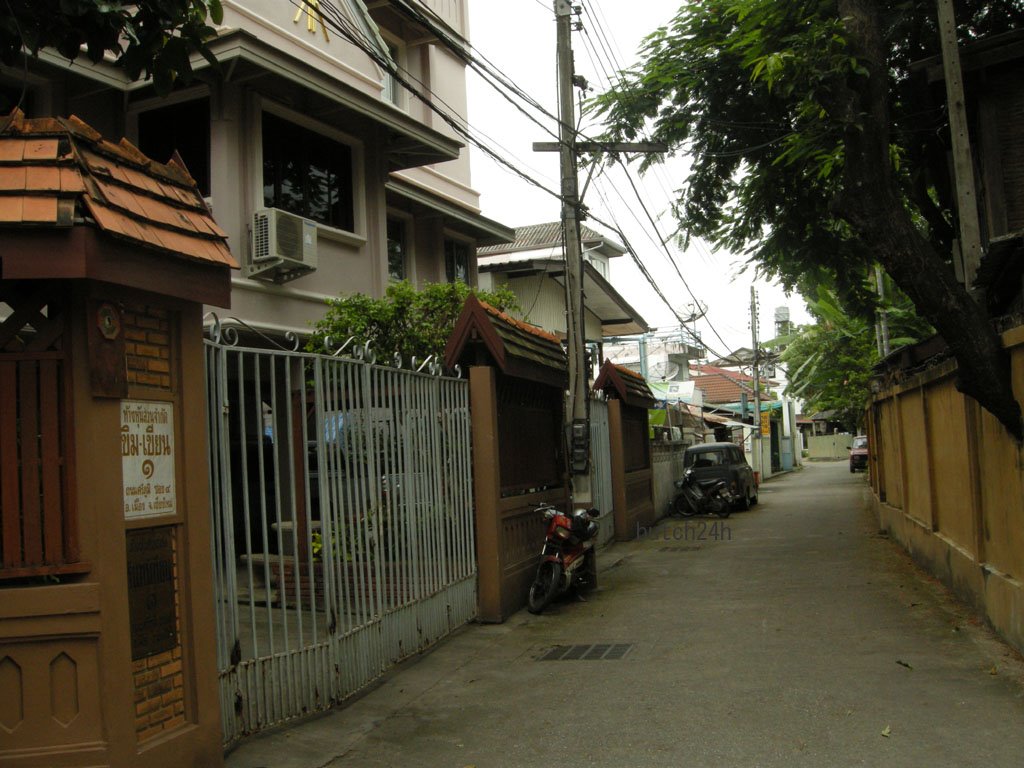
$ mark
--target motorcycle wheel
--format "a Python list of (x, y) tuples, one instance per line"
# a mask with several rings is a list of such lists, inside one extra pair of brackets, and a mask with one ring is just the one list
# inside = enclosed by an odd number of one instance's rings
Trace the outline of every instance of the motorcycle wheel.
[(686, 501), (684, 494), (680, 493), (675, 498), (672, 505), (673, 514), (683, 517), (690, 517), (696, 513)]
[(723, 519), (729, 517), (731, 510), (730, 503), (720, 496), (714, 496), (709, 501), (709, 512)]
[(547, 561), (540, 565), (536, 576), (530, 587), (527, 606), (530, 613), (537, 614), (541, 613), (554, 598), (558, 590), (561, 579), (561, 569), (555, 562)]

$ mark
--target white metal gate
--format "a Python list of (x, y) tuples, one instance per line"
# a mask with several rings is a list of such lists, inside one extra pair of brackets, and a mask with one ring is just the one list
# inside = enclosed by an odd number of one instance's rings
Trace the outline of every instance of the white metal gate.
[(207, 352), (217, 639), (225, 742), (294, 717), (326, 708), (359, 690), (395, 662), (419, 651), (473, 618), (476, 611), (476, 567), (473, 535), (470, 436), (467, 382), (432, 373), (377, 365), (360, 349), (360, 359), (237, 346), (237, 334), (215, 322)]

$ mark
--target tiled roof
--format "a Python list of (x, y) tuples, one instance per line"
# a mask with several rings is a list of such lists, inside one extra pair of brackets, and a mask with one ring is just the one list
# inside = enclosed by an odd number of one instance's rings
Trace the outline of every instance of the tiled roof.
[(593, 388), (597, 391), (603, 391), (617, 397), (628, 405), (643, 408), (649, 408), (656, 403), (656, 399), (643, 376), (628, 368), (615, 364), (607, 359), (602, 366)]
[[(753, 377), (748, 374), (736, 370), (723, 368), (710, 365), (695, 364), (691, 363), (690, 368), (691, 372), (695, 372), (700, 375), (717, 375), (741, 383), (752, 386), (753, 381)], [(778, 386), (778, 382), (771, 380), (765, 379), (762, 375), (761, 379), (762, 385), (765, 389)]]
[(521, 320), (519, 320), (483, 301), (479, 301), (480, 304), (486, 312), (525, 333), (556, 344), (561, 348), (561, 341), (558, 336), (544, 329)]
[(227, 234), (218, 227), (190, 175), (177, 157), (164, 164), (149, 159), (129, 142), (111, 143), (77, 117), (28, 119), (18, 110), (0, 120), (0, 227), (63, 227), (91, 223), (106, 234), (181, 257), (238, 268), (226, 244)]
[(709, 403), (733, 403), (741, 400), (741, 394), (753, 395), (752, 387), (719, 373), (716, 373), (692, 378), (697, 388), (701, 389), (704, 394), (704, 402)]
[[(562, 243), (562, 226), (560, 222), (547, 223), (523, 226), (515, 228), (515, 240), (511, 243), (476, 248), (478, 256), (554, 247), (560, 247)], [(607, 241), (619, 250), (623, 248), (609, 238), (581, 224), (581, 239), (584, 244)]]
[(702, 375), (719, 375), (726, 376), (736, 381), (749, 382), (754, 381), (750, 375), (738, 371), (730, 370), (710, 365), (691, 363), (690, 369)]
[(564, 388), (566, 381), (566, 357), (558, 338), (544, 330), (513, 318), (470, 295), (466, 301), (445, 349), (445, 363), (450, 369), (458, 364), (478, 365), (482, 352), (505, 374)]

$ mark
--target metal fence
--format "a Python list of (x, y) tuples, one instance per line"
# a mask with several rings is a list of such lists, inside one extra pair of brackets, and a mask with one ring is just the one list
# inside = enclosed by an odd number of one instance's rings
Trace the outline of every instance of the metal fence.
[(593, 504), (601, 513), (598, 521), (599, 525), (598, 546), (603, 546), (611, 542), (614, 537), (614, 499), (612, 487), (612, 477), (608, 406), (604, 399), (592, 399), (590, 403), (591, 427), (592, 484)]
[(474, 617), (476, 611), (475, 552), (473, 539), (470, 434), (467, 382), (420, 369), (416, 371), (375, 364), (363, 349), (354, 357), (241, 347), (236, 333), (215, 321), (207, 347), (217, 638), (225, 742), (294, 717), (327, 708), (362, 688), (399, 660), (421, 650)]

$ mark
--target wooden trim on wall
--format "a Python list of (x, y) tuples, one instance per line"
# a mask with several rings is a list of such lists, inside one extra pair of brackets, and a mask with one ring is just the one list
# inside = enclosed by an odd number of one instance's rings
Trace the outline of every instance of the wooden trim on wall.
[(500, 545), (501, 522), (499, 449), (495, 368), (487, 366), (470, 366), (469, 371), (470, 393), (470, 410), (472, 414), (472, 441), (475, 508), (474, 512), (478, 577), (478, 618), (485, 622), (499, 622), (504, 619), (501, 602), (502, 570)]

